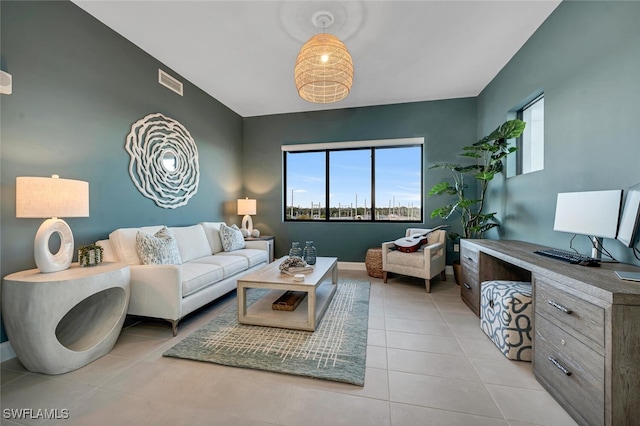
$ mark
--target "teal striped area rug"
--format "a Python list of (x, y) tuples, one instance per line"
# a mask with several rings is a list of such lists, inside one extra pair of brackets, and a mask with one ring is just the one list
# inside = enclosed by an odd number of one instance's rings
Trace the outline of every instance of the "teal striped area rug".
[[(330, 305), (315, 332), (294, 330), (239, 324), (237, 320), (237, 305), (229, 307), (221, 314), (164, 353), (163, 356), (196, 360), (237, 367), (263, 370), (335, 381), (364, 386), (367, 341), (370, 285), (368, 281), (341, 279)], [(260, 289), (249, 289), (248, 300), (252, 303), (268, 291)]]

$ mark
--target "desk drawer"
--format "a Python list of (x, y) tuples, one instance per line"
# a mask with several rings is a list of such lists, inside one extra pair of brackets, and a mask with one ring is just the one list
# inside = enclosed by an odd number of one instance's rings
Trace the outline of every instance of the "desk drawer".
[(477, 265), (470, 264), (467, 262), (462, 262), (462, 269), (461, 296), (463, 300), (472, 310), (478, 317), (480, 314), (480, 289), (479, 276), (477, 268)]
[(463, 264), (467, 263), (468, 264), (473, 265), (477, 268), (479, 256), (479, 252), (478, 249), (467, 242), (463, 238), (461, 241), (461, 263)]
[(541, 377), (544, 383), (553, 388), (552, 394), (558, 394), (570, 404), (572, 408), (590, 424), (597, 425), (604, 424), (604, 357), (563, 330), (537, 314), (535, 320), (534, 355), (534, 370), (537, 376)]
[[(582, 335), (591, 340), (601, 347), (604, 347), (604, 309), (587, 302), (565, 292), (555, 287), (547, 279), (535, 277), (535, 306), (536, 312), (555, 323), (559, 322), (578, 332), (573, 334), (577, 336)], [(598, 352), (602, 353), (602, 349)]]

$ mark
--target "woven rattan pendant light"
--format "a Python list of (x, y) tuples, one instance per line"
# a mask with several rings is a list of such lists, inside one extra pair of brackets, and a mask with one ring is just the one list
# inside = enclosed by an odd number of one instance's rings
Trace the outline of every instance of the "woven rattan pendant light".
[[(351, 89), (353, 81), (353, 65), (351, 55), (343, 42), (333, 35), (324, 32), (311, 37), (302, 47), (297, 58), (294, 70), (295, 83), (300, 97), (310, 102), (319, 103), (328, 103), (340, 101), (348, 95)], [(325, 28), (333, 22), (333, 16), (328, 12), (319, 12), (314, 15), (313, 20), (316, 25)]]

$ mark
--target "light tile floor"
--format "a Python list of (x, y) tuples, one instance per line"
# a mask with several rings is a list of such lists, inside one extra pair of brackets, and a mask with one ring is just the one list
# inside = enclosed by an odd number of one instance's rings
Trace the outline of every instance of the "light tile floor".
[(459, 289), (450, 276), (447, 282), (433, 281), (431, 294), (426, 294), (421, 280), (394, 276), (387, 285), (361, 271), (340, 270), (340, 276), (370, 280), (371, 290), (366, 379), (364, 387), (299, 377), (162, 357), (162, 353), (235, 302), (235, 292), (183, 320), (177, 337), (173, 338), (168, 323), (150, 320), (130, 321), (113, 350), (107, 355), (76, 371), (56, 376), (28, 373), (16, 358), (1, 364), (1, 383), (2, 425), (13, 425), (15, 420), (6, 420), (6, 409), (19, 408), (68, 410), (69, 420), (21, 420), (18, 424), (113, 425), (403, 425), (548, 425), (559, 426), (576, 424), (534, 378), (530, 363), (511, 361), (505, 358), (479, 328), (479, 321), (460, 300)]

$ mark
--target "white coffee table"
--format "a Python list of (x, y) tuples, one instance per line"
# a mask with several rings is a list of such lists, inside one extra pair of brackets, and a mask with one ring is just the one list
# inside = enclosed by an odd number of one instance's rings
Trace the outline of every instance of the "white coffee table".
[[(336, 290), (338, 276), (337, 257), (318, 257), (313, 271), (306, 274), (303, 282), (294, 281), (294, 277), (283, 273), (279, 269), (280, 263), (285, 260), (286, 256), (257, 271), (247, 275), (238, 280), (237, 286), (238, 308), (238, 319), (239, 323), (301, 330), (314, 331), (322, 318)], [(288, 290), (307, 292), (305, 299), (294, 311), (288, 311), (272, 310), (272, 303)], [(247, 308), (247, 288), (264, 288), (272, 290)]]

